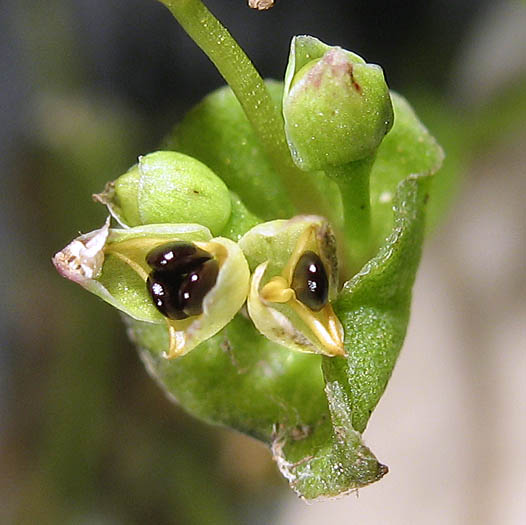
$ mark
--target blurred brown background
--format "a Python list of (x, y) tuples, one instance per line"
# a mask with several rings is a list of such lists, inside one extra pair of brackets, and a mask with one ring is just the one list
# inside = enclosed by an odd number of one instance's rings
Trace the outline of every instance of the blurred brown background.
[(340, 501), (307, 506), (296, 498), (279, 475), (266, 449), (248, 438), (195, 421), (168, 401), (148, 376), (126, 338), (117, 312), (55, 273), (49, 258), (78, 233), (99, 227), (106, 212), (89, 197), (135, 162), (136, 156), (154, 150), (166, 132), (203, 95), (222, 84), (222, 79), (162, 6), (153, 0), (52, 0), (45, 2), (7, 0), (1, 3), (0, 32), (0, 173), (0, 220), (2, 300), (0, 306), (0, 523), (107, 524), (257, 524), (374, 523), (523, 524), (526, 520), (526, 396), (523, 377), (526, 371), (526, 128), (526, 31), (525, 2), (468, 1), (393, 2), (281, 0), (273, 10), (260, 14), (249, 9), (242, 0), (210, 0), (206, 4), (223, 20), (266, 77), (282, 78), (291, 35), (306, 33), (359, 52), (370, 61), (382, 64), (391, 87), (407, 95), (449, 154), (442, 179), (463, 175), (450, 214), (428, 242), (415, 291), (413, 313), (408, 338), (388, 390), (372, 418), (364, 439), (391, 471), (382, 481)]

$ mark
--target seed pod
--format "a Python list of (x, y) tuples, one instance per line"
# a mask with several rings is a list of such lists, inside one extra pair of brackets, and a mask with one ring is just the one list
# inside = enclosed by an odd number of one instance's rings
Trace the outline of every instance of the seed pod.
[(393, 111), (388, 88), (381, 67), (367, 63), (359, 56), (336, 46), (329, 46), (314, 37), (298, 36), (293, 39), (286, 73), (283, 100), (283, 111), (287, 140), (295, 163), (305, 171), (323, 170), (327, 166), (338, 166), (367, 157), (373, 154), (392, 125)]
[(337, 294), (338, 274), (335, 240), (329, 224), (324, 218), (315, 216), (297, 216), (290, 220), (271, 221), (252, 228), (239, 242), (253, 272), (247, 304), (250, 317), (260, 332), (271, 340), (291, 349), (312, 353), (319, 353), (330, 356), (343, 355), (343, 329), (330, 304)]
[[(134, 319), (159, 324), (166, 323), (170, 336), (165, 356), (171, 358), (183, 355), (222, 329), (242, 307), (248, 293), (249, 271), (245, 257), (237, 244), (226, 238), (213, 238), (209, 230), (203, 226), (195, 224), (154, 224), (125, 229), (109, 229), (109, 219), (103, 227), (74, 240), (53, 258), (53, 262), (61, 275), (80, 284)], [(175, 257), (167, 255), (170, 250)]]
[(173, 223), (196, 223), (207, 227), (214, 234), (218, 234), (226, 225), (231, 213), (231, 199), (229, 191), (223, 181), (204, 164), (188, 155), (171, 151), (160, 151), (139, 157), (139, 161), (126, 173), (114, 181), (108, 184), (104, 192), (94, 196), (96, 200), (105, 204), (113, 217), (124, 227), (131, 227), (148, 224)]

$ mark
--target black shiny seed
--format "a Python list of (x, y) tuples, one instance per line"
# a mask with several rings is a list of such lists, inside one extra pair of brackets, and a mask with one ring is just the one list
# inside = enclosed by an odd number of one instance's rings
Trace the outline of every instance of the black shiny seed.
[(189, 317), (183, 310), (179, 302), (179, 288), (184, 277), (176, 273), (155, 270), (150, 273), (146, 283), (148, 291), (157, 309), (166, 317), (176, 320), (181, 320)]
[(215, 284), (219, 270), (219, 264), (209, 253), (190, 243), (184, 242), (172, 242), (157, 247), (150, 251), (146, 257), (146, 261), (153, 270), (146, 281), (147, 289), (157, 309), (165, 316), (171, 319), (180, 320), (203, 313), (202, 304), (205, 296)]
[(183, 311), (189, 316), (198, 315), (202, 313), (203, 309), (203, 300), (205, 296), (214, 285), (217, 279), (219, 268), (218, 262), (213, 259), (203, 263), (199, 268), (187, 274), (184, 278), (179, 288), (179, 303)]
[(328, 277), (324, 266), (319, 256), (315, 253), (311, 251), (306, 251), (299, 259), (294, 271), (291, 286), (295, 292), (297, 299), (313, 311), (319, 311), (328, 303)]
[(146, 257), (146, 261), (149, 266), (155, 270), (171, 271), (178, 272), (188, 272), (195, 268), (199, 267), (205, 261), (212, 259), (212, 256), (207, 252), (191, 243), (180, 241), (175, 241), (158, 246), (150, 251)]

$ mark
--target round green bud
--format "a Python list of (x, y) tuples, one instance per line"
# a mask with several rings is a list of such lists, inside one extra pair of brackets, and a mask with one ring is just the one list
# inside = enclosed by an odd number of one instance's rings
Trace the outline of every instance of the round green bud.
[(229, 220), (231, 209), (231, 197), (228, 189), (221, 179), (210, 170), (206, 165), (191, 157), (177, 152), (167, 151), (160, 151), (139, 157), (139, 161), (126, 173), (108, 185), (104, 193), (94, 197), (107, 205), (110, 212), (121, 225), (131, 227), (149, 224), (169, 223), (173, 224), (194, 223), (207, 227), (214, 234), (220, 233)]
[(283, 108), (286, 135), (293, 158), (298, 167), (307, 171), (322, 170), (327, 166), (338, 166), (370, 156), (374, 153), (393, 123), (393, 111), (389, 92), (381, 67), (367, 63), (357, 55), (338, 47), (330, 47), (311, 37), (304, 36), (293, 39), (285, 81)]

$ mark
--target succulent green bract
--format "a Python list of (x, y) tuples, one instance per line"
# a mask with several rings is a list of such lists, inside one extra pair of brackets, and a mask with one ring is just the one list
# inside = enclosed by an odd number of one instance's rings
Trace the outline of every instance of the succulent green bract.
[[(190, 112), (163, 145), (165, 149), (176, 148), (184, 153), (161, 151), (139, 158), (139, 163), (113, 183), (96, 199), (105, 203), (122, 228), (110, 229), (109, 219), (103, 227), (76, 239), (54, 257), (54, 264), (63, 276), (75, 281), (122, 311), (130, 334), (148, 370), (170, 397), (201, 420), (230, 427), (259, 439), (269, 447), (280, 470), (297, 494), (309, 500), (339, 496), (380, 479), (388, 470), (361, 441), (367, 422), (385, 389), (405, 337), (410, 312), (411, 292), (418, 266), (425, 230), (426, 203), (433, 198), (432, 177), (442, 162), (443, 152), (404, 98), (388, 92), (381, 69), (340, 48), (332, 48), (309, 36), (294, 39), (283, 94), (284, 125), (274, 101), (280, 98), (282, 86), (272, 81), (267, 88), (230, 36), (198, 0), (164, 3), (211, 57), (233, 88), (218, 89)], [(182, 314), (183, 283), (208, 283), (201, 302)], [(310, 198), (302, 210), (301, 192), (291, 197), (291, 179), (308, 182)], [(174, 309), (165, 308), (165, 291), (178, 293)], [(173, 255), (181, 247), (197, 255), (195, 260)], [(214, 279), (199, 271), (213, 260)], [(228, 43), (217, 50), (217, 42)]]
[(310, 36), (298, 36), (293, 39), (285, 79), (283, 98), (283, 111), (286, 135), (294, 161), (302, 169), (308, 171), (324, 169), (328, 165), (336, 166), (367, 157), (374, 152), (393, 124), (393, 112), (388, 88), (381, 67), (367, 63), (357, 55), (338, 47), (331, 47)]

